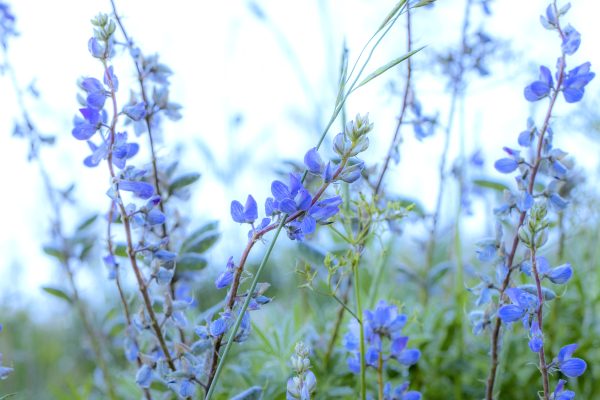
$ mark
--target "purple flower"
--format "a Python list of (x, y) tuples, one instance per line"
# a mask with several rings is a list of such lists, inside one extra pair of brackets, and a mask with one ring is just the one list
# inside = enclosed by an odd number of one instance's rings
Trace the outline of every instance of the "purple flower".
[(587, 365), (585, 361), (579, 358), (573, 358), (572, 355), (579, 345), (575, 344), (570, 344), (561, 348), (561, 349), (556, 360), (558, 367), (562, 373), (571, 378), (580, 376), (586, 371)]
[(135, 121), (139, 121), (140, 120), (146, 116), (146, 106), (145, 102), (141, 102), (136, 104), (125, 106), (123, 109), (123, 113), (125, 114), (133, 120)]
[(143, 199), (148, 199), (154, 195), (154, 186), (145, 182), (121, 180), (118, 185), (120, 190), (129, 191), (135, 195)]
[(215, 281), (215, 285), (217, 289), (221, 289), (227, 287), (232, 283), (235, 271), (235, 265), (233, 261), (233, 257), (229, 257), (225, 270), (219, 275)]
[(584, 94), (584, 88), (595, 76), (594, 72), (590, 72), (591, 62), (587, 62), (569, 71), (565, 78), (563, 86), (563, 94), (566, 102), (571, 103), (577, 102), (581, 100)]
[(531, 102), (537, 101), (549, 95), (550, 91), (553, 87), (553, 80), (552, 75), (549, 69), (545, 66), (541, 66), (539, 80), (532, 83), (525, 88), (524, 93), (526, 99)]
[(537, 309), (538, 305), (538, 301), (535, 296), (520, 289), (516, 288), (508, 288), (505, 293), (511, 300), (513, 304), (503, 305), (498, 311), (498, 316), (504, 323), (508, 323), (516, 321), (522, 318), (527, 318), (528, 314), (534, 313)]
[(580, 45), (581, 41), (581, 34), (577, 31), (569, 24), (563, 29), (564, 37), (562, 44), (562, 50), (565, 54), (570, 55), (574, 54), (578, 49)]
[(151, 383), (153, 379), (153, 371), (151, 367), (145, 364), (137, 371), (136, 376), (136, 384), (142, 388), (149, 388)]
[(257, 209), (257, 204), (254, 198), (250, 195), (248, 195), (245, 205), (246, 206), (242, 206), (241, 203), (236, 200), (232, 201), (230, 208), (230, 212), (233, 220), (239, 223), (248, 223), (252, 224), (258, 218)]
[(305, 154), (304, 159), (304, 163), (308, 170), (310, 172), (314, 174), (319, 174), (323, 171), (324, 165), (318, 152), (316, 148), (312, 148)]

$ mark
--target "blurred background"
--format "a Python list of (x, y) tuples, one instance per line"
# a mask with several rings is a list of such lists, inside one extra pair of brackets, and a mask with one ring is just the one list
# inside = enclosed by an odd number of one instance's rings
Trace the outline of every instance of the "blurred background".
[[(400, 301), (411, 318), (411, 343), (423, 351), (422, 361), (411, 373), (411, 387), (422, 388), (426, 399), (480, 398), (487, 366), (487, 335), (475, 336), (464, 327), (468, 361), (454, 354), (455, 286), (451, 272), (458, 257), (465, 265), (464, 287), (477, 285), (480, 265), (475, 256), (475, 241), (494, 234), (493, 208), (500, 204), (503, 185), (514, 186), (514, 180), (495, 171), (492, 163), (503, 155), (502, 146), (517, 147), (517, 135), (526, 128), (529, 115), (540, 123), (546, 103), (527, 103), (522, 89), (537, 77), (539, 65), (554, 66), (560, 51), (560, 40), (540, 26), (539, 16), (547, 6), (546, 0), (471, 2), (467, 29), (474, 41), (452, 126), (447, 125), (452, 94), (452, 59), (462, 50), (466, 2), (456, 0), (418, 9), (412, 18), (413, 47), (427, 46), (412, 58), (413, 90), (424, 112), (437, 120), (432, 136), (418, 137), (409, 123), (401, 128), (402, 141), (386, 179), (386, 194), (416, 206), (396, 233), (384, 235), (375, 249), (385, 248), (392, 275), (380, 292)], [(202, 174), (177, 210), (194, 227), (218, 219), (220, 238), (207, 252), (206, 282), (199, 285), (198, 300), (210, 306), (220, 294), (205, 292), (230, 255), (239, 255), (247, 232), (229, 219), (230, 200), (243, 200), (250, 192), (260, 204), (269, 194), (270, 182), (288, 171), (318, 139), (334, 108), (343, 48), (352, 61), (392, 7), (394, 2), (349, 0), (181, 2), (129, 0), (116, 3), (129, 34), (147, 54), (156, 53), (172, 71), (170, 99), (182, 105), (180, 121), (164, 121), (157, 151), (161, 160), (179, 160), (179, 170)], [(41, 288), (60, 287), (65, 278), (46, 246), (52, 242), (52, 209), (46, 201), (38, 163), (28, 161), (29, 143), (12, 133), (21, 113), (9, 73), (0, 74), (0, 172), (2, 179), (0, 246), (0, 351), (15, 373), (0, 385), (0, 395), (15, 392), (23, 399), (86, 398), (85, 386), (93, 387), (95, 367), (82, 337), (82, 324), (66, 301)], [(55, 137), (55, 144), (39, 151), (47, 173), (59, 189), (75, 184), (69, 195), (73, 205), (64, 211), (65, 230), (75, 232), (82, 219), (106, 212), (108, 179), (103, 168), (89, 169), (81, 162), (90, 150), (70, 135), (76, 109), (77, 78), (102, 75), (98, 62), (88, 55), (87, 42), (93, 29), (89, 21), (99, 12), (111, 13), (109, 0), (44, 2), (21, 0), (10, 2), (19, 35), (10, 39), (0, 63), (11, 62), (17, 85), (26, 92), (25, 105), (40, 131)], [(555, 114), (555, 144), (568, 152), (582, 178), (550, 251), (554, 264), (570, 260), (577, 272), (549, 317), (551, 349), (577, 339), (590, 370), (574, 384), (582, 399), (600, 398), (598, 350), (600, 289), (598, 269), (598, 189), (600, 135), (599, 92), (596, 78), (587, 88), (583, 102), (572, 105), (559, 102)], [(266, 351), (268, 342), (252, 341), (251, 371), (265, 373), (262, 366), (276, 366), (267, 376), (285, 379), (288, 350), (307, 329), (300, 318), (302, 304), (313, 310), (335, 306), (301, 288), (286, 293), (303, 283), (295, 270), (301, 262), (316, 264), (325, 249), (282, 240), (267, 278), (273, 284), (274, 312), (260, 314), (259, 321), (266, 338), (280, 337), (279, 347)], [(407, 73), (404, 63), (354, 93), (344, 110), (349, 119), (367, 112), (375, 125), (370, 148), (362, 157), (368, 166), (381, 166), (393, 136)], [(100, 259), (105, 223), (101, 216), (85, 229), (93, 262), (76, 264), (76, 280), (97, 321), (106, 322), (119, 301)], [(500, 378), (503, 399), (535, 398), (538, 376), (531, 357), (523, 351), (524, 333), (514, 328), (502, 354), (507, 363)], [(578, 0), (566, 17), (582, 35), (582, 44), (570, 67), (590, 60), (593, 71), (600, 63), (595, 38), (600, 37), (600, 28), (593, 17), (600, 8), (593, 0)], [(450, 135), (445, 172), (447, 177), (441, 210), (434, 272), (421, 277), (430, 216), (435, 212), (446, 133)], [(402, 18), (376, 50), (367, 70), (371, 71), (406, 52), (406, 27)], [(135, 71), (127, 55), (114, 61), (124, 102), (129, 97), (126, 88), (135, 83)], [(474, 189), (458, 217), (457, 210), (464, 198), (458, 176), (465, 177)], [(457, 250), (453, 227), (459, 217), (462, 228)], [(335, 123), (325, 142), (326, 149), (342, 125)], [(462, 311), (465, 321), (475, 299), (468, 294), (468, 307)], [(430, 298), (434, 304), (449, 304), (433, 311), (425, 306)], [(328, 398), (344, 398), (344, 392), (328, 392)], [(339, 369), (346, 368), (344, 354), (338, 354)], [(338, 387), (340, 382), (325, 382), (323, 387)], [(275, 388), (265, 398), (280, 398)], [(531, 387), (525, 395), (514, 388)], [(239, 371), (239, 380), (252, 379)], [(450, 396), (444, 387), (457, 387)]]

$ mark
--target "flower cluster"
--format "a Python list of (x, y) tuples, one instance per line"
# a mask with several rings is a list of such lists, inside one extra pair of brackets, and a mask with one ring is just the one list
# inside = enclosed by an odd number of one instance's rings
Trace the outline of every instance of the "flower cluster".
[(0, 2), (0, 43), (5, 50), (7, 47), (7, 41), (10, 36), (16, 36), (17, 34), (15, 27), (15, 17), (11, 11), (9, 5), (4, 2)]
[[(494, 165), (497, 171), (504, 174), (516, 173), (517, 192), (506, 191), (503, 204), (493, 211), (500, 219), (509, 219), (515, 210), (519, 216), (512, 248), (508, 249), (504, 246), (502, 227), (498, 224), (496, 237), (479, 243), (478, 257), (481, 261), (494, 263), (496, 267), (496, 279), (484, 277), (481, 284), (472, 290), (480, 295), (476, 305), (481, 306), (491, 303), (493, 290), (500, 294), (500, 303), (496, 311), (492, 303), (485, 311), (477, 310), (471, 316), (475, 331), (479, 332), (490, 323), (495, 313), (497, 320), (492, 335), (492, 369), (488, 381), (487, 398), (491, 399), (497, 362), (500, 321), (507, 324), (521, 320), (528, 333), (530, 349), (539, 356), (544, 389), (544, 398), (549, 398), (548, 373), (556, 369), (571, 377), (579, 376), (586, 370), (585, 361), (569, 357), (577, 346), (573, 344), (563, 347), (557, 359), (550, 363), (546, 361), (544, 350), (543, 315), (545, 303), (557, 297), (552, 290), (542, 285), (545, 280), (557, 285), (566, 284), (574, 272), (569, 262), (553, 268), (545, 257), (537, 255), (537, 251), (548, 242), (550, 222), (548, 218), (548, 211), (562, 212), (570, 202), (561, 195), (563, 187), (568, 187), (571, 164), (566, 152), (552, 145), (554, 133), (549, 124), (555, 102), (561, 91), (566, 103), (575, 103), (582, 99), (585, 87), (596, 75), (590, 71), (590, 63), (586, 62), (566, 72), (567, 58), (578, 50), (582, 37), (570, 24), (562, 29), (559, 20), (569, 9), (569, 4), (559, 9), (554, 2), (546, 10), (546, 15), (541, 17), (542, 24), (548, 29), (556, 31), (561, 39), (561, 55), (556, 64), (555, 76), (547, 66), (541, 66), (539, 79), (528, 85), (524, 91), (525, 100), (533, 102), (546, 98), (550, 99), (543, 125), (538, 128), (532, 119), (527, 120), (527, 128), (518, 135), (518, 144), (526, 151), (504, 147), (507, 156), (496, 161)], [(534, 281), (532, 283), (514, 287), (511, 278), (512, 271), (519, 271)], [(571, 398), (571, 391), (563, 391), (564, 384), (561, 380), (555, 392), (554, 398)], [(517, 251), (520, 244), (526, 249), (521, 260)], [(533, 159), (528, 159), (528, 154), (534, 154)], [(510, 302), (504, 303), (507, 298)]]
[[(416, 364), (420, 357), (420, 350), (407, 348), (409, 337), (403, 335), (402, 331), (408, 318), (403, 314), (399, 314), (396, 306), (381, 300), (374, 310), (365, 310), (362, 323), (364, 332), (365, 341), (368, 346), (364, 355), (367, 366), (376, 369), (380, 374), (385, 368), (385, 364), (391, 360), (395, 360), (402, 365), (409, 366)], [(344, 337), (344, 346), (350, 353), (348, 360), (348, 368), (354, 373), (360, 373), (360, 325), (357, 320), (352, 320), (349, 331)], [(386, 386), (387, 399), (415, 400), (420, 399), (420, 393), (412, 391), (407, 392), (408, 382), (393, 390), (388, 382)]]
[(352, 183), (360, 178), (364, 165), (356, 156), (367, 149), (369, 144), (367, 133), (371, 130), (373, 125), (369, 122), (368, 115), (364, 117), (357, 115), (356, 119), (348, 123), (343, 132), (337, 134), (333, 141), (333, 150), (339, 158), (324, 162), (317, 148), (309, 149), (304, 157), (306, 171), (320, 180), (322, 184), (313, 195), (303, 183), (303, 177), (296, 173), (290, 173), (287, 184), (279, 180), (273, 181), (271, 185), (272, 197), (266, 198), (264, 206), (265, 216), (256, 227), (254, 223), (258, 217), (257, 204), (254, 198), (249, 194), (244, 206), (237, 200), (232, 201), (230, 210), (232, 218), (235, 222), (251, 224), (252, 228), (249, 233), (249, 238), (260, 236), (276, 226), (285, 218), (285, 226), (288, 236), (291, 240), (304, 240), (305, 236), (314, 234), (317, 224), (327, 224), (330, 219), (338, 213), (342, 200), (340, 196), (335, 196), (324, 199), (320, 198), (330, 184), (341, 181)]
[(311, 366), (309, 357), (310, 349), (300, 341), (295, 347), (294, 355), (291, 358), (291, 363), (295, 376), (288, 379), (286, 391), (286, 400), (309, 400), (314, 397), (316, 390), (316, 378), (314, 374), (310, 369)]

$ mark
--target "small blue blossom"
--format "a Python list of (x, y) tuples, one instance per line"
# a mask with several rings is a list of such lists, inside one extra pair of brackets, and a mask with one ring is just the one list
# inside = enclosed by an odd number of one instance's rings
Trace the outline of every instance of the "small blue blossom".
[(526, 99), (531, 102), (537, 101), (549, 95), (551, 90), (553, 87), (553, 80), (552, 75), (549, 69), (545, 66), (541, 66), (539, 80), (532, 83), (525, 88), (524, 93)]
[(235, 266), (232, 255), (228, 260), (225, 270), (219, 275), (215, 281), (215, 285), (217, 289), (222, 289), (228, 286), (232, 283), (234, 276), (235, 270)]
[(591, 63), (587, 62), (569, 71), (565, 78), (563, 86), (563, 93), (566, 103), (573, 103), (581, 100), (584, 94), (585, 86), (595, 77), (595, 73), (591, 72), (590, 73)]
[(137, 371), (135, 381), (136, 379), (136, 384), (142, 388), (146, 388), (145, 389), (149, 388), (151, 383), (153, 379), (153, 371), (151, 367), (145, 364)]
[(522, 318), (527, 319), (529, 314), (532, 314), (537, 311), (538, 305), (538, 299), (533, 295), (518, 288), (510, 288), (505, 291), (506, 295), (510, 298), (513, 304), (503, 305), (498, 311), (498, 315), (504, 323), (514, 322)]
[(246, 206), (242, 206), (241, 203), (236, 200), (232, 201), (230, 208), (230, 212), (233, 220), (239, 223), (248, 223), (252, 224), (258, 217), (257, 208), (257, 204), (254, 198), (250, 195), (248, 195), (245, 205)]
[(581, 37), (579, 32), (577, 31), (569, 24), (563, 29), (564, 37), (562, 45), (562, 50), (565, 54), (570, 55), (574, 54), (578, 49), (580, 45), (581, 41)]
[(587, 365), (585, 361), (579, 358), (572, 357), (572, 355), (579, 345), (575, 344), (570, 344), (561, 348), (557, 357), (556, 362), (561, 372), (567, 376), (572, 378), (580, 376), (586, 371)]
[(409, 382), (406, 382), (397, 387), (393, 389), (391, 383), (388, 382), (384, 387), (384, 400), (421, 400), (422, 396), (420, 392), (414, 391), (408, 391)]
[(563, 379), (560, 379), (557, 385), (553, 394), (553, 400), (574, 400), (575, 398), (575, 392), (569, 390), (565, 390), (565, 385), (567, 381)]
[(123, 109), (123, 113), (133, 120), (135, 121), (139, 121), (146, 116), (146, 106), (145, 102), (141, 102), (136, 104), (125, 106)]
[(139, 197), (143, 199), (148, 199), (154, 195), (154, 186), (145, 182), (121, 180), (123, 181), (119, 181), (119, 188), (120, 190), (132, 192), (134, 195)]

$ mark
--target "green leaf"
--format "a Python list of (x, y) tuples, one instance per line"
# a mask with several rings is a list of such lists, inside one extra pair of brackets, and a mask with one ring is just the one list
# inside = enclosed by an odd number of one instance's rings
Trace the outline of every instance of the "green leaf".
[(168, 193), (171, 194), (178, 190), (190, 185), (196, 182), (201, 176), (199, 173), (188, 173), (175, 178), (169, 186)]
[(378, 29), (378, 32), (386, 26), (404, 5), (406, 2), (406, 0), (400, 0), (388, 14)]
[(412, 51), (402, 56), (397, 58), (382, 66), (370, 74), (357, 85), (353, 90), (355, 90), (359, 88), (387, 71), (418, 52), (422, 50), (425, 46), (420, 48)]
[(196, 253), (185, 253), (180, 255), (176, 262), (177, 269), (178, 271), (185, 270), (193, 270), (195, 271), (203, 269), (207, 266), (207, 261), (205, 257), (200, 254)]
[(480, 187), (496, 190), (500, 192), (502, 192), (505, 190), (509, 190), (508, 186), (502, 183), (497, 181), (493, 181), (485, 179), (475, 179), (471, 182), (476, 185)]
[(262, 388), (259, 386), (255, 386), (246, 390), (231, 398), (231, 400), (257, 400), (261, 399), (262, 395)]
[(59, 249), (58, 248), (51, 245), (43, 246), (43, 250), (46, 254), (55, 258), (61, 262), (65, 262), (65, 257), (63, 252)]
[(80, 232), (91, 226), (94, 223), (98, 216), (99, 215), (95, 214), (83, 221), (76, 229), (77, 232)]
[(11, 393), (4, 395), (0, 397), (0, 400), (4, 400), (17, 395), (18, 393), (14, 392), (16, 393)]
[(121, 257), (128, 257), (127, 250), (127, 246), (124, 244), (117, 244), (114, 250), (115, 255)]
[(68, 303), (72, 303), (72, 300), (68, 294), (67, 294), (62, 290), (57, 288), (46, 286), (47, 287), (42, 287), (42, 291), (43, 290), (49, 294), (64, 300), (68, 302)]
[(204, 225), (193, 232), (183, 243), (180, 250), (180, 253), (203, 253), (215, 243), (219, 238), (221, 233), (217, 232), (219, 221), (213, 221)]

